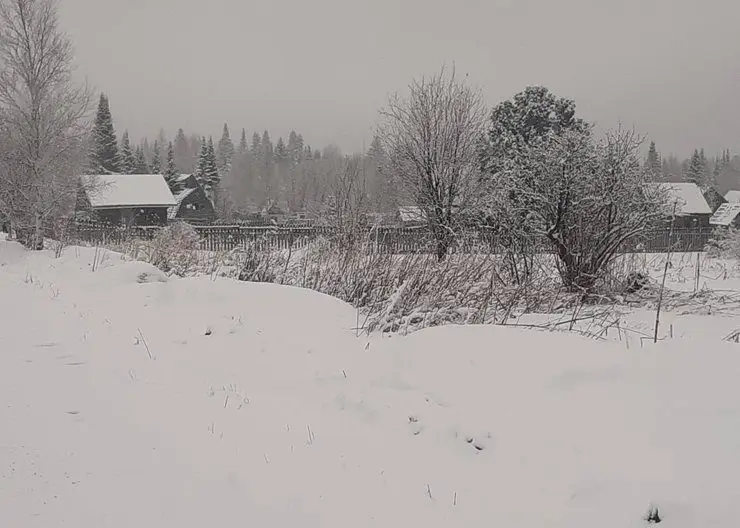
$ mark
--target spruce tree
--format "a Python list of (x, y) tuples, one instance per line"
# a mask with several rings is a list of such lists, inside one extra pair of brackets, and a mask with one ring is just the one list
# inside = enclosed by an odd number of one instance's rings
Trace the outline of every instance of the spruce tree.
[(155, 140), (153, 144), (152, 158), (151, 165), (151, 172), (154, 174), (162, 174), (160, 144), (158, 140)]
[(168, 146), (167, 157), (167, 161), (164, 173), (165, 180), (170, 188), (171, 192), (176, 193), (180, 191), (178, 182), (179, 172), (175, 160), (175, 153), (173, 144), (171, 141)]
[(149, 168), (146, 159), (143, 146), (137, 146), (135, 153), (135, 174), (149, 174)]
[[(145, 137), (142, 142), (142, 149), (146, 160), (147, 160), (151, 159), (152, 155), (152, 148), (149, 142), (148, 138)], [(147, 164), (148, 166), (148, 161)]]
[(190, 146), (187, 138), (182, 128), (177, 131), (173, 144), (175, 160), (178, 170), (182, 173), (189, 173), (192, 168)]
[(206, 177), (208, 162), (208, 150), (206, 138), (203, 136), (201, 139), (201, 145), (198, 157), (198, 160), (194, 170), (194, 174), (196, 179), (201, 186), (205, 188), (206, 184)]
[(227, 174), (230, 172), (233, 161), (234, 153), (234, 146), (231, 140), (228, 125), (224, 124), (222, 136), (219, 142), (217, 156), (216, 155), (218, 170), (223, 174)]
[(212, 138), (209, 139), (205, 147), (205, 152), (202, 177), (204, 188), (208, 196), (215, 205), (217, 200), (217, 195), (220, 184), (220, 176), (217, 164), (217, 159)]
[(101, 94), (92, 133), (92, 142), (89, 160), (89, 168), (91, 173), (96, 174), (106, 174), (119, 172), (120, 168), (120, 161), (117, 141), (110, 110), (109, 101), (105, 94)]
[(252, 151), (253, 156), (257, 157), (260, 155), (261, 147), (261, 140), (259, 134), (255, 131), (252, 138), (251, 152)]
[(651, 180), (656, 181), (661, 180), (662, 165), (654, 140), (650, 145), (645, 165), (645, 172)]
[(238, 153), (243, 156), (247, 151), (248, 149), (248, 145), (247, 141), (246, 132), (244, 128), (243, 128), (241, 132), (241, 136)]
[(125, 131), (121, 139), (120, 154), (120, 171), (124, 174), (135, 174), (136, 162), (134, 154), (131, 147), (128, 132), (129, 131)]
[(269, 165), (273, 161), (274, 151), (273, 145), (267, 130), (265, 130), (262, 137), (261, 142), (261, 153), (263, 161), (265, 165)]
[(275, 148), (274, 157), (276, 162), (280, 163), (289, 160), (288, 153), (284, 140), (280, 137)]
[(685, 175), (685, 179), (689, 182), (697, 184), (700, 188), (705, 188), (707, 184), (706, 163), (704, 158), (699, 150), (695, 150), (686, 167)]
[(294, 164), (299, 163), (302, 159), (304, 155), (304, 142), (302, 136), (298, 134), (297, 135), (295, 131), (291, 131), (289, 137), (287, 148), (289, 157)]

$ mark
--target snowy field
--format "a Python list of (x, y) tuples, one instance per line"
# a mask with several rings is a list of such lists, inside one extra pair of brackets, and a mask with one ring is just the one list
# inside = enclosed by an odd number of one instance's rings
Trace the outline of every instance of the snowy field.
[[(206, 526), (303, 527), (422, 527), (623, 528), (644, 527), (651, 508), (667, 528), (740, 527), (740, 346), (722, 339), (740, 324), (735, 311), (706, 308), (707, 289), (740, 295), (740, 281), (733, 262), (700, 261), (700, 290), (686, 309), (666, 313), (658, 345), (612, 331), (599, 341), (574, 334), (509, 327), (451, 326), (423, 330), (405, 337), (356, 336), (356, 310), (340, 301), (308, 290), (224, 279), (167, 277), (148, 264), (127, 261), (110, 252), (102, 262), (94, 248), (68, 247), (59, 259), (50, 252), (31, 253), (0, 239), (0, 527), (199, 527)], [(690, 293), (695, 288), (695, 255), (679, 256), (669, 274), (668, 287)], [(650, 334), (655, 312), (638, 308), (624, 312), (623, 327)], [(652, 260), (645, 267), (659, 277), (663, 264)]]

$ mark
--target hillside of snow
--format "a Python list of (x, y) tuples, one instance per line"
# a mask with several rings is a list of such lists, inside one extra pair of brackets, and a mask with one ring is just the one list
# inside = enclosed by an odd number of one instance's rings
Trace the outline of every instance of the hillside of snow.
[[(13, 242), (0, 242), (0, 526), (37, 528), (257, 526), (264, 527), (426, 527), (621, 528), (644, 527), (649, 510), (658, 511), (663, 528), (740, 527), (740, 384), (740, 345), (721, 341), (725, 330), (739, 324), (721, 314), (665, 318), (678, 326), (673, 339), (631, 348), (616, 338), (600, 342), (573, 334), (500, 327), (452, 326), (423, 330), (408, 336), (356, 336), (356, 310), (341, 301), (308, 290), (219, 279), (166, 277), (154, 267), (91, 248), (68, 247), (59, 259), (50, 252), (29, 253)], [(634, 313), (633, 320), (647, 321), (655, 315)]]

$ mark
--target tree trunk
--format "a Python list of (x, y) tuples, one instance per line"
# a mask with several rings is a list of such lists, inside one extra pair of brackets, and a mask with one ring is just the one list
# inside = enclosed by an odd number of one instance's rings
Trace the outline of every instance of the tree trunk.
[(440, 225), (436, 225), (433, 230), (436, 246), (435, 254), (438, 261), (443, 261), (446, 257), (452, 244), (452, 236), (450, 230), (446, 226)]
[(42, 250), (43, 248), (44, 237), (43, 226), (42, 218), (40, 214), (36, 213), (35, 216), (34, 232), (33, 241), (33, 250)]

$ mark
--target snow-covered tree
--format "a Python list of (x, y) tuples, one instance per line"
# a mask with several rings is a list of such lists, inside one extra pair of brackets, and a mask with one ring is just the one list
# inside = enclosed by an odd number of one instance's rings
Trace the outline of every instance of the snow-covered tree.
[[(141, 145), (145, 159), (146, 160), (151, 159), (152, 155), (152, 147), (149, 142), (148, 138), (145, 137), (141, 143)], [(150, 164), (147, 160), (147, 166)]]
[(239, 155), (243, 155), (247, 153), (248, 149), (248, 145), (247, 141), (246, 130), (242, 128), (240, 141), (238, 151)]
[(220, 173), (224, 174), (228, 174), (231, 169), (234, 156), (234, 146), (229, 133), (228, 125), (224, 124), (222, 136), (218, 144), (217, 159), (217, 165)]
[(196, 179), (201, 186), (205, 187), (205, 175), (207, 171), (208, 159), (208, 154), (207, 141), (204, 135), (201, 139), (201, 145), (198, 158), (198, 161), (194, 169), (194, 174)]
[(407, 98), (394, 95), (380, 114), (382, 122), (379, 133), (386, 154), (389, 174), (399, 183), (399, 188), (413, 204), (418, 206), (425, 214), (435, 240), (437, 258), (441, 260), (445, 258), (454, 240), (454, 234), (458, 226), (459, 214), (468, 211), (478, 197), (481, 181), (478, 163), (478, 148), (485, 124), (486, 110), (480, 93), (455, 77), (454, 69), (449, 75), (443, 68), (437, 75), (412, 82)]
[[(43, 249), (44, 229), (53, 225), (72, 209), (79, 190), (79, 173), (87, 158), (86, 140), (90, 131), (85, 122), (91, 97), (86, 88), (75, 84), (73, 74), (73, 49), (69, 38), (59, 27), (56, 1), (51, 0), (0, 1), (0, 210), (9, 220), (19, 242), (32, 249)], [(101, 173), (107, 160), (102, 147), (91, 159)], [(3, 301), (7, 305), (11, 302), (6, 296)]]
[(218, 170), (216, 156), (212, 138), (207, 139), (204, 136), (201, 140), (201, 147), (197, 166), (195, 174), (198, 181), (205, 191), (209, 198), (213, 201), (215, 197), (215, 192), (220, 183), (220, 176)]
[(695, 149), (686, 167), (684, 177), (686, 181), (697, 184), (700, 188), (704, 189), (710, 184), (709, 180), (708, 167), (702, 148), (701, 151)]
[(149, 169), (144, 152), (143, 146), (138, 146), (135, 151), (134, 158), (135, 162), (134, 169), (134, 174), (149, 174)]
[(117, 173), (120, 169), (120, 162), (117, 139), (115, 132), (108, 98), (105, 94), (101, 94), (92, 132), (90, 155), (89, 156), (89, 172), (93, 174), (100, 174)]
[(280, 137), (276, 145), (274, 153), (274, 157), (276, 162), (281, 163), (288, 161), (289, 157), (288, 156), (288, 152), (284, 141), (282, 137)]
[(645, 163), (645, 172), (652, 181), (658, 181), (662, 179), (662, 163), (654, 141), (651, 141), (650, 145)]
[[(625, 242), (644, 233), (668, 212), (664, 192), (659, 186), (648, 186), (648, 177), (641, 168), (638, 156), (640, 139), (632, 133), (621, 131), (609, 132), (603, 140), (595, 139), (591, 130), (580, 127), (557, 135), (551, 135), (529, 147), (525, 156), (498, 173), (489, 195), (491, 215), (498, 219), (514, 218), (527, 224), (527, 229), (516, 232), (509, 221), (502, 224), (515, 235), (543, 237), (553, 245), (562, 282), (569, 290), (589, 295), (595, 292), (607, 267), (623, 250)], [(527, 196), (526, 202), (511, 198)]]
[(511, 162), (524, 155), (528, 148), (555, 135), (561, 135), (570, 130), (582, 131), (588, 128), (582, 119), (576, 117), (576, 106), (573, 100), (557, 97), (544, 86), (531, 86), (514, 96), (512, 100), (501, 103), (495, 107), (491, 115), (490, 124), (482, 151), (482, 163), (485, 171), (491, 178)]
[(126, 131), (122, 134), (120, 149), (120, 171), (124, 174), (134, 174), (136, 167), (136, 160), (130, 142), (128, 131)]
[(175, 161), (175, 152), (173, 143), (171, 141), (168, 146), (167, 155), (167, 159), (164, 174), (165, 179), (173, 194), (179, 192), (178, 178), (180, 174)]
[(260, 156), (261, 148), (261, 140), (259, 134), (255, 131), (252, 137), (251, 151), (254, 157), (256, 158)]
[(182, 173), (190, 173), (193, 168), (193, 161), (189, 141), (181, 127), (177, 132), (173, 143), (175, 160), (178, 170)]
[(266, 129), (263, 133), (262, 138), (260, 143), (260, 147), (261, 157), (263, 162), (266, 166), (272, 163), (274, 154), (274, 148), (269, 134)]
[(160, 144), (159, 140), (155, 140), (153, 144), (152, 152), (151, 171), (154, 174), (162, 174), (161, 153), (160, 148)]
[(294, 164), (298, 163), (302, 160), (304, 153), (304, 141), (302, 136), (294, 131), (290, 131), (287, 147), (288, 156)]
[(209, 138), (206, 148), (206, 156), (203, 175), (202, 176), (204, 183), (204, 188), (209, 197), (215, 205), (217, 201), (217, 196), (219, 189), (221, 179), (217, 164), (217, 159), (212, 138)]

